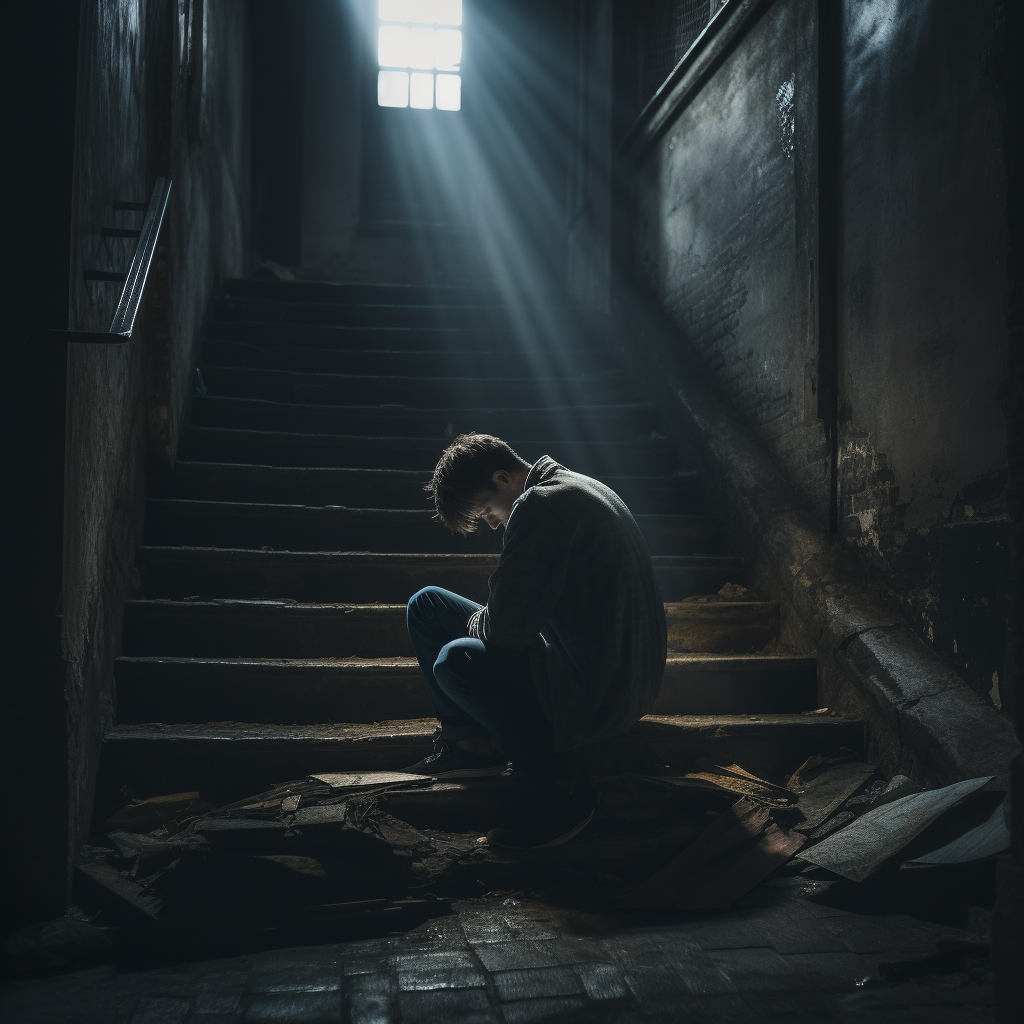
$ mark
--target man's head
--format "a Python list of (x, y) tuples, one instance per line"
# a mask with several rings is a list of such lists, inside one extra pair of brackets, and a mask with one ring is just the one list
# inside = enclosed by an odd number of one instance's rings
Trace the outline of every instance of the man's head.
[(433, 498), (438, 518), (454, 532), (466, 534), (475, 531), (482, 519), (494, 529), (507, 524), (512, 505), (523, 492), (526, 478), (531, 466), (517, 455), (507, 443), (491, 435), (471, 433), (458, 436), (444, 451), (426, 488)]

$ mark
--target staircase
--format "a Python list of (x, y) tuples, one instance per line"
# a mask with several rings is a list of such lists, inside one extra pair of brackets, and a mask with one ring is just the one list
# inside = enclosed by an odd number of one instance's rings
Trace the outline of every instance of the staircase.
[(436, 584), (482, 602), (500, 551), (500, 535), (485, 529), (469, 538), (453, 537), (433, 519), (422, 488), (447, 440), (474, 429), (502, 436), (530, 462), (544, 454), (610, 484), (630, 506), (649, 544), (668, 611), (670, 652), (656, 712), (623, 738), (587, 755), (595, 771), (633, 769), (652, 763), (687, 765), (702, 755), (772, 777), (791, 771), (808, 755), (862, 746), (861, 723), (839, 717), (803, 714), (817, 707), (814, 658), (777, 653), (778, 609), (759, 600), (686, 600), (743, 580), (744, 565), (720, 551), (716, 522), (702, 511), (699, 479), (676, 463), (673, 445), (661, 435), (655, 409), (635, 394), (614, 363), (592, 347), (567, 308), (502, 307), (489, 292), (457, 288), (240, 280), (227, 282), (215, 309), (201, 367), (208, 394), (197, 398), (174, 471), (155, 487), (146, 515), (146, 542), (139, 552), (143, 595), (126, 604), (122, 655), (116, 663), (117, 724), (103, 743), (99, 811), (123, 801), (122, 785), (144, 796), (196, 789), (216, 804), (313, 772), (403, 767), (427, 754), (434, 722), (405, 628), (405, 602), (420, 586)]

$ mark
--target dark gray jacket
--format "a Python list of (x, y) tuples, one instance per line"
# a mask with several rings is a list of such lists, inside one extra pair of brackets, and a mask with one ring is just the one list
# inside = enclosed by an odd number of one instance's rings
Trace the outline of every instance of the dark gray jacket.
[(667, 651), (665, 614), (646, 544), (628, 508), (612, 490), (598, 481), (569, 470), (545, 455), (531, 469), (522, 495), (513, 505), (497, 570), (489, 578), (489, 600), (472, 632), (500, 649), (528, 650), (539, 700), (555, 726), (559, 748), (566, 749), (619, 734), (650, 711), (662, 681)]

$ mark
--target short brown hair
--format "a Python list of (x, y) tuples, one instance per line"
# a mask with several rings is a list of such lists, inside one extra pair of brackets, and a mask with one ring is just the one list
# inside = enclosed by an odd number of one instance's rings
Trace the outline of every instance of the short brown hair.
[(430, 481), (424, 488), (433, 498), (437, 517), (455, 533), (469, 534), (477, 529), (479, 522), (474, 512), (480, 502), (481, 496), (494, 491), (493, 474), (500, 470), (513, 472), (531, 468), (505, 441), (487, 434), (469, 433), (458, 436), (443, 452)]

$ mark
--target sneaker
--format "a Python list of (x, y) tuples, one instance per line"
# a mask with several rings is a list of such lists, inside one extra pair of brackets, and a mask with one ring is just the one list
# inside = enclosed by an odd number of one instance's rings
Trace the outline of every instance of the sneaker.
[(548, 848), (565, 844), (580, 835), (593, 819), (597, 799), (587, 782), (553, 782), (548, 779), (545, 785), (530, 784), (525, 795), (530, 801), (530, 812), (526, 820), (512, 828), (498, 827), (489, 831), (486, 837), (489, 845), (509, 849), (524, 850)]
[(407, 773), (426, 775), (439, 779), (488, 777), (502, 774), (508, 768), (508, 761), (502, 753), (494, 752), (484, 755), (475, 755), (462, 750), (457, 744), (451, 745), (446, 741), (439, 739), (434, 740), (434, 752), (415, 764), (402, 770)]

